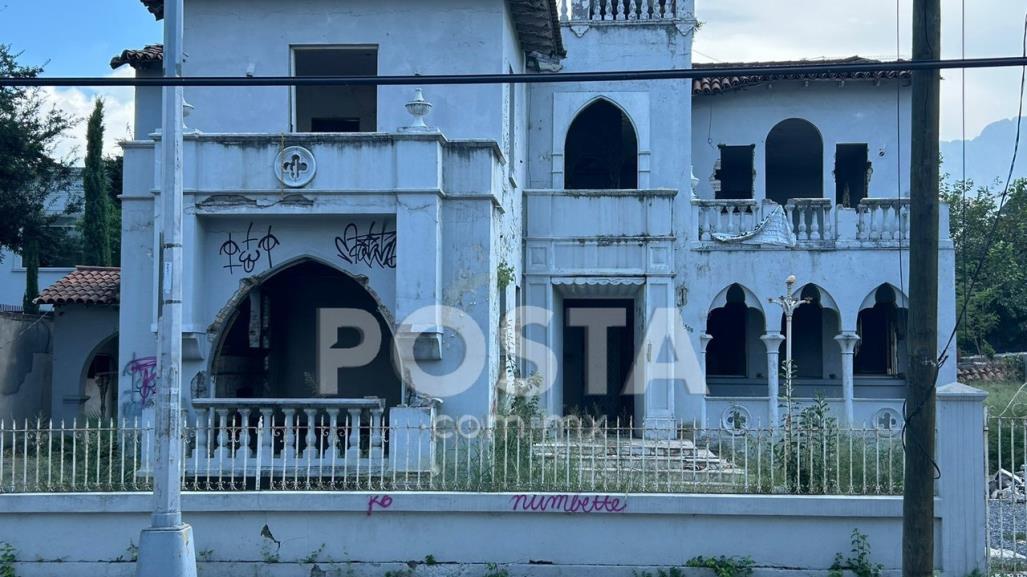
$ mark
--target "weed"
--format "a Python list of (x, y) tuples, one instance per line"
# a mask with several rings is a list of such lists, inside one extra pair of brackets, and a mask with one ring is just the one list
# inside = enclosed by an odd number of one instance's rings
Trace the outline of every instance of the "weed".
[(829, 573), (829, 577), (842, 577), (845, 570), (851, 571), (857, 577), (880, 577), (883, 569), (883, 565), (871, 562), (871, 552), (869, 543), (865, 534), (861, 533), (858, 529), (853, 529), (851, 539), (851, 555), (848, 559), (844, 559), (842, 554), (838, 553)]
[(301, 559), (301, 563), (308, 564), (313, 564), (317, 562), (319, 558), (326, 548), (326, 544), (322, 543), (320, 546), (305, 557)]
[[(729, 557), (725, 556), (715, 557), (708, 557), (698, 556), (686, 562), (686, 567), (697, 568), (704, 568), (711, 569), (717, 577), (748, 577), (752, 575), (754, 563), (752, 559), (748, 557)], [(677, 577), (673, 575), (668, 577)]]
[(488, 563), (486, 566), (486, 572), (482, 577), (510, 577), (507, 569), (499, 567), (496, 563)]
[(12, 545), (6, 542), (0, 542), (0, 577), (16, 577), (14, 566), (16, 559), (16, 550)]
[(438, 565), (438, 562), (433, 555), (430, 554), (426, 556), (424, 560), (424, 564), (428, 566), (433, 566)]
[(214, 551), (213, 549), (205, 549), (197, 553), (197, 559), (202, 562), (209, 562), (213, 559)]

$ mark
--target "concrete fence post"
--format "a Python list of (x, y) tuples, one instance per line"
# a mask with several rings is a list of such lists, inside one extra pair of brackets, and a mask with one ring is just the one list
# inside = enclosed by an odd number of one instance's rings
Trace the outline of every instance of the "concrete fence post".
[(937, 464), (940, 471), (940, 477), (937, 484), (938, 500), (936, 515), (941, 520), (940, 545), (943, 575), (963, 577), (978, 568), (983, 573), (986, 568), (986, 484), (985, 455), (986, 447), (984, 406), (985, 392), (959, 383), (952, 383), (938, 388), (937, 451)]

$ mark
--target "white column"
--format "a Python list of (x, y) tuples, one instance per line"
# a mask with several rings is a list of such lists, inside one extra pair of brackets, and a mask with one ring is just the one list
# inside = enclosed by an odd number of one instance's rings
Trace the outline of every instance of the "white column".
[[(706, 333), (699, 334), (700, 346), (700, 350), (699, 357), (700, 365), (703, 375), (707, 377), (708, 384), (708, 376), (706, 360), (706, 353), (708, 345), (713, 339), (713, 336)], [(709, 392), (708, 387), (706, 393), (703, 397), (700, 412), (700, 425), (702, 429), (708, 427), (707, 418), (707, 398)]]
[[(644, 435), (656, 438), (666, 438), (675, 434), (675, 401), (674, 396), (675, 380), (666, 378), (651, 378), (653, 374), (674, 375), (674, 359), (660, 359), (659, 356), (668, 339), (676, 338), (674, 333), (680, 319), (673, 316), (678, 314), (674, 304), (673, 286), (670, 277), (649, 277), (644, 288), (646, 322), (652, 325), (646, 329), (646, 337), (643, 341), (645, 365), (643, 380), (645, 404)], [(656, 315), (669, 315), (665, 318), (657, 318)], [(656, 371), (656, 364), (661, 365), (660, 370)], [(655, 327), (662, 327), (666, 333)]]
[(854, 352), (856, 345), (861, 338), (854, 332), (843, 332), (835, 337), (835, 339), (841, 349), (842, 361), (842, 389), (844, 404), (846, 423), (851, 424), (855, 423), (854, 416)]
[[(433, 324), (406, 325), (405, 319), (423, 307), (437, 307), (441, 302), (441, 206), (439, 194), (432, 193), (406, 193), (397, 195), (397, 207), (396, 277), (405, 281), (396, 283), (396, 320), (399, 325), (397, 339), (414, 339), (414, 359), (425, 360), (437, 360), (441, 358), (442, 327), (439, 312), (435, 311)], [(426, 182), (417, 185), (426, 186)], [(422, 151), (426, 156), (429, 151)]]
[(767, 359), (768, 401), (768, 425), (772, 428), (777, 427), (780, 419), (779, 414), (779, 378), (781, 366), (780, 359), (780, 346), (785, 337), (779, 332), (769, 332), (759, 337), (766, 347)]

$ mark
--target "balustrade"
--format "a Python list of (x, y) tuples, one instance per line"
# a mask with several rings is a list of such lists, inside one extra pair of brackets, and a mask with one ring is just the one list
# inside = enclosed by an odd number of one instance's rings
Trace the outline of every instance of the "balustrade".
[(560, 20), (566, 22), (640, 21), (667, 20), (679, 18), (676, 0), (558, 0)]
[(223, 475), (228, 473), (233, 477), (274, 477), (276, 473), (304, 469), (329, 470), (344, 474), (347, 470), (355, 474), (384, 466), (384, 400), (377, 398), (358, 399), (202, 399), (193, 401), (195, 416), (192, 439), (188, 439), (185, 466), (187, 474)]
[(909, 238), (909, 200), (901, 198), (868, 198), (861, 200), (857, 208), (857, 239), (861, 241), (901, 241)]

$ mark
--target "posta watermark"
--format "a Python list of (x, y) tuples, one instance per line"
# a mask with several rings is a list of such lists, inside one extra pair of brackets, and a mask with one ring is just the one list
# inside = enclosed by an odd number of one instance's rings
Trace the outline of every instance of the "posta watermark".
[[(459, 395), (474, 386), (488, 362), (487, 334), (465, 311), (441, 305), (420, 308), (398, 324), (402, 327), (415, 327), (413, 336), (433, 331), (459, 340), (457, 364), (448, 363), (444, 373), (415, 359), (416, 338), (408, 334), (393, 342), (394, 352), (391, 356), (396, 371), (411, 389), (424, 396), (443, 399)], [(644, 326), (644, 334), (633, 358), (629, 375), (623, 384), (622, 395), (642, 395), (654, 384), (665, 386), (680, 382), (689, 394), (701, 395), (706, 392), (705, 377), (679, 310), (672, 308), (659, 308), (652, 311)], [(386, 338), (376, 318), (366, 310), (354, 308), (323, 308), (318, 311), (317, 336), (318, 386), (320, 394), (333, 395), (344, 389), (339, 381), (339, 369), (367, 366), (376, 359)], [(497, 339), (505, 355), (527, 368), (525, 376), (503, 379), (498, 383), (505, 393), (512, 395), (540, 395), (551, 389), (556, 382), (557, 355), (549, 344), (525, 337), (533, 326), (550, 334), (555, 315), (552, 311), (537, 307), (525, 306), (512, 309), (501, 319), (500, 330), (505, 338)], [(590, 307), (569, 307), (566, 311), (566, 326), (583, 329), (585, 337), (585, 392), (592, 395), (605, 394), (608, 386), (609, 329), (629, 327), (625, 309)], [(357, 338), (342, 339), (344, 332)]]

